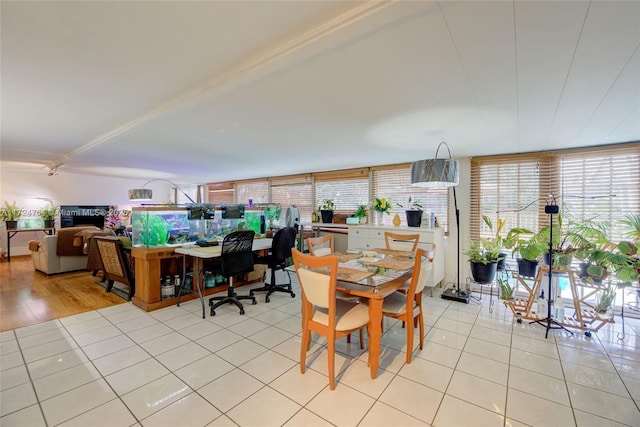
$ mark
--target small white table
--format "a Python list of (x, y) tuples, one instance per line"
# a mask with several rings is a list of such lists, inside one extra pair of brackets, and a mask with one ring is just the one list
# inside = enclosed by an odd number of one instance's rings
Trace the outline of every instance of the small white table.
[[(222, 248), (222, 242), (218, 246), (202, 247), (198, 246), (198, 245), (186, 246), (175, 249), (175, 253), (181, 254), (184, 256), (189, 256), (194, 257), (194, 264), (193, 281), (195, 285), (202, 304), (203, 319), (206, 318), (205, 313), (205, 304), (200, 285), (200, 277), (202, 266), (204, 263), (204, 259), (209, 259), (219, 257), (221, 256)], [(252, 250), (255, 251), (270, 249), (272, 245), (272, 238), (266, 238), (264, 239), (256, 239), (253, 241)], [(183, 262), (183, 284), (186, 273), (186, 263)], [(178, 293), (177, 300), (177, 306), (180, 306), (181, 287)]]

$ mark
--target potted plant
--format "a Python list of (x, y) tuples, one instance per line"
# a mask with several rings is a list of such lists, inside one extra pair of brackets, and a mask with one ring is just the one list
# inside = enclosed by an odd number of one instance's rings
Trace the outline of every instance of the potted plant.
[(481, 239), (477, 241), (471, 241), (469, 248), (463, 252), (469, 259), (471, 268), (471, 272), (475, 282), (482, 284), (487, 284), (493, 282), (496, 274), (498, 261), (500, 260), (500, 252), (501, 246), (496, 246), (494, 239)]
[(504, 270), (499, 274), (498, 274), (496, 279), (498, 284), (500, 288), (500, 298), (504, 300), (509, 300), (513, 299), (514, 295), (515, 287), (511, 286), (508, 275)]
[[(422, 205), (417, 201), (412, 199), (412, 196), (409, 196), (408, 202), (405, 210), (407, 221), (407, 225), (410, 227), (420, 227), (423, 213), (422, 209)], [(402, 204), (398, 203), (398, 206), (405, 208)]]
[[(505, 225), (507, 220), (497, 218), (497, 226), (491, 245), (492, 246), (500, 249), (500, 259), (497, 266), (497, 270), (504, 270), (504, 263), (507, 253), (501, 251), (505, 248), (505, 242), (501, 235), (501, 232)], [(483, 221), (487, 226), (492, 233), (493, 231), (493, 223), (491, 219), (486, 215), (482, 216)], [(487, 239), (485, 239), (485, 246), (487, 243)]]
[[(512, 228), (507, 234), (505, 241), (505, 247), (512, 249), (512, 256), (516, 258), (518, 266), (518, 274), (523, 277), (535, 277), (538, 264), (538, 257), (545, 252), (546, 248), (545, 243), (539, 241), (532, 231), (524, 228)], [(523, 235), (532, 235), (529, 239), (520, 238)]]
[(383, 223), (382, 217), (384, 213), (390, 213), (391, 210), (393, 210), (393, 205), (389, 199), (382, 197), (384, 198), (375, 198), (372, 204), (373, 209), (376, 211), (376, 215), (377, 225), (382, 225)]
[(368, 214), (368, 208), (366, 204), (359, 204), (354, 214), (354, 217), (358, 218), (361, 224), (366, 223), (366, 221)]
[(617, 291), (616, 287), (609, 283), (607, 287), (601, 291), (596, 295), (596, 304), (594, 307), (594, 309), (598, 318), (605, 320), (611, 319), (613, 316), (613, 305), (615, 300), (616, 292)]
[(326, 199), (323, 203), (319, 208), (321, 214), (322, 222), (325, 223), (333, 223), (333, 216), (335, 208), (334, 200), (330, 199)]
[(44, 228), (54, 228), (55, 218), (57, 214), (58, 208), (57, 206), (50, 206), (40, 209), (40, 216), (44, 222)]
[(6, 230), (14, 230), (18, 228), (18, 220), (22, 215), (22, 208), (17, 206), (16, 202), (10, 203), (8, 201), (4, 201), (4, 206), (0, 208), (0, 220), (5, 220)]

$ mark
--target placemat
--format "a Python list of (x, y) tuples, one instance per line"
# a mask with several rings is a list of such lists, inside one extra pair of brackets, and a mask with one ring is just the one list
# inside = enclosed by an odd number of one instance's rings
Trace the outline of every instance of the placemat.
[[(369, 277), (373, 276), (373, 272), (348, 268), (339, 266), (337, 270), (337, 280), (343, 281), (354, 282), (359, 282)], [(325, 266), (323, 267), (311, 268), (311, 270), (324, 274), (330, 274), (330, 266)]]
[(414, 256), (414, 252), (408, 251), (389, 249), (383, 248), (377, 248), (372, 250), (373, 251), (380, 254), (396, 256), (401, 257), (412, 257)]
[(411, 269), (414, 265), (414, 260), (406, 258), (399, 258), (388, 256), (378, 261), (369, 265), (384, 268), (388, 268), (398, 270), (407, 270)]
[(351, 253), (341, 252), (335, 252), (334, 254), (339, 257), (338, 258), (339, 263), (345, 263), (354, 259), (356, 259), (362, 257), (362, 254)]

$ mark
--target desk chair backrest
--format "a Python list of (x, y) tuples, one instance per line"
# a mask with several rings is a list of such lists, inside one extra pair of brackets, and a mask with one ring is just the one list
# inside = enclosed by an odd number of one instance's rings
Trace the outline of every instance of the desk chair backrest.
[(334, 238), (333, 234), (327, 234), (327, 235), (316, 237), (311, 237), (307, 238), (307, 244), (310, 254), (314, 256), (323, 256), (332, 254), (334, 251)]
[(222, 243), (221, 258), (221, 262), (222, 276), (229, 277), (236, 275), (253, 271), (253, 243), (255, 232), (251, 230), (246, 231), (237, 231), (226, 235)]
[(389, 232), (385, 232), (385, 237), (386, 249), (395, 250), (399, 250), (415, 252), (418, 246), (420, 235), (418, 234), (401, 234)]
[(295, 245), (295, 240), (298, 233), (294, 227), (286, 227), (277, 231), (273, 238), (272, 245), (272, 250), (271, 250), (273, 259), (276, 265), (280, 264), (287, 260), (292, 254), (292, 249)]

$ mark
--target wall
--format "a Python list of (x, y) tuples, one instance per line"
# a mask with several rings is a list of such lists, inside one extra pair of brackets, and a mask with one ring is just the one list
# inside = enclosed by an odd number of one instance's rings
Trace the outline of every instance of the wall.
[[(144, 179), (125, 179), (86, 175), (66, 174), (61, 170), (59, 174), (54, 176), (48, 176), (46, 171), (30, 172), (24, 172), (13, 170), (0, 163), (0, 203), (16, 201), (17, 205), (27, 210), (37, 210), (49, 203), (32, 197), (41, 197), (51, 199), (55, 205), (117, 205), (119, 209), (130, 209), (132, 204), (128, 199), (128, 188), (140, 188), (148, 180)], [(11, 255), (25, 255), (29, 254), (27, 245), (29, 240), (39, 240), (43, 232), (21, 232), (11, 239)], [(161, 203), (172, 198), (171, 184), (160, 181), (151, 183), (145, 187), (153, 190), (154, 200), (145, 203)], [(7, 247), (7, 236), (4, 221), (0, 225), (0, 248), (5, 252)], [(56, 221), (56, 226), (59, 226), (59, 217)]]

